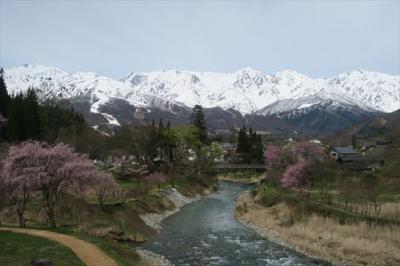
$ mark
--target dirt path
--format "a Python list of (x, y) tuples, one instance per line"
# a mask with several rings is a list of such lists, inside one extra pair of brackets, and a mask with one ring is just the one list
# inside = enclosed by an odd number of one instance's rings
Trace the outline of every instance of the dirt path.
[(18, 233), (23, 233), (35, 236), (46, 238), (53, 241), (57, 242), (65, 246), (70, 248), (82, 261), (84, 263), (89, 266), (119, 266), (116, 262), (97, 247), (92, 244), (68, 235), (61, 234), (49, 231), (41, 230), (30, 229), (14, 228), (0, 228), (0, 230), (6, 231), (10, 231)]

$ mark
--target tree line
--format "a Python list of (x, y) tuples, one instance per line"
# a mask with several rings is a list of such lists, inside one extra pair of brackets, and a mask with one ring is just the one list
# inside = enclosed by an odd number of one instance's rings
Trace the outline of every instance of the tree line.
[(29, 88), (25, 94), (21, 92), (14, 95), (9, 95), (4, 79), (4, 71), (0, 68), (0, 140), (15, 143), (27, 140), (41, 140), (50, 143), (55, 143), (61, 135), (71, 135), (66, 137), (73, 139), (73, 134), (78, 135), (86, 126), (84, 119), (82, 115), (74, 112), (73, 109), (66, 106), (59, 102), (49, 100), (40, 103), (37, 94), (33, 88)]
[(245, 125), (240, 130), (238, 134), (236, 151), (239, 155), (242, 163), (251, 164), (263, 164), (264, 160), (264, 146), (260, 135), (255, 132), (251, 127), (247, 133)]

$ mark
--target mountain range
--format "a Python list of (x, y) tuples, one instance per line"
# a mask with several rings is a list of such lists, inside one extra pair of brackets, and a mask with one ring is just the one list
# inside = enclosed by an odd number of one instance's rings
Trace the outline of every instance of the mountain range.
[(36, 89), (41, 100), (68, 100), (76, 110), (82, 112), (89, 124), (100, 130), (109, 130), (126, 123), (136, 125), (147, 124), (160, 118), (173, 124), (184, 124), (189, 122), (191, 109), (194, 105), (198, 104), (204, 107), (206, 119), (211, 131), (226, 130), (244, 125), (267, 131), (294, 131), (321, 134), (332, 133), (380, 114), (392, 112), (400, 109), (400, 76), (360, 70), (341, 74), (334, 77), (313, 79), (290, 69), (271, 74), (247, 68), (231, 73), (220, 73), (171, 70), (148, 72), (131, 73), (118, 80), (89, 72), (68, 72), (58, 68), (39, 65), (25, 65), (20, 67), (5, 69), (5, 82), (10, 93), (18, 93), (32, 87)]

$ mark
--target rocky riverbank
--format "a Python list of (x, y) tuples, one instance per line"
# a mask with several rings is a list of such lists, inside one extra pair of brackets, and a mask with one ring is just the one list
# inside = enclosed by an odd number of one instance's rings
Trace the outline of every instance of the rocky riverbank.
[[(162, 213), (148, 213), (139, 215), (142, 220), (146, 223), (146, 225), (158, 231), (162, 230), (161, 223), (164, 219), (173, 214), (177, 212), (184, 206), (200, 199), (202, 196), (198, 194), (195, 197), (191, 198), (185, 196), (175, 189), (171, 188), (172, 189), (167, 189), (161, 192), (164, 196), (170, 200), (176, 207), (172, 210), (166, 211)], [(167, 266), (174, 265), (168, 261), (165, 257), (150, 251), (142, 249), (137, 249), (136, 251), (144, 265), (151, 266), (156, 266), (158, 265), (163, 266)], [(205, 190), (203, 194), (207, 194), (211, 193), (209, 190)]]
[(349, 224), (341, 225), (331, 219), (318, 216), (312, 216), (303, 221), (299, 221), (290, 226), (285, 225), (285, 221), (288, 221), (291, 211), (290, 207), (283, 202), (268, 208), (256, 202), (251, 196), (249, 192), (242, 192), (236, 203), (235, 217), (242, 223), (255, 231), (264, 238), (296, 250), (308, 256), (325, 260), (330, 262), (335, 265), (400, 265), (400, 254), (398, 250), (400, 243), (399, 229), (387, 227), (372, 227), (363, 223), (357, 224)]
[(136, 253), (140, 256), (141, 260), (141, 265), (148, 266), (172, 266), (173, 264), (165, 258), (165, 257), (150, 251), (141, 249), (136, 249)]
[(140, 215), (140, 218), (150, 227), (158, 231), (161, 229), (161, 224), (162, 220), (175, 213), (179, 211), (181, 207), (185, 206), (185, 205), (193, 202), (201, 198), (201, 196), (197, 195), (193, 198), (186, 197), (175, 189), (171, 188), (163, 191), (161, 193), (167, 198), (175, 205), (175, 209), (161, 213), (148, 213)]

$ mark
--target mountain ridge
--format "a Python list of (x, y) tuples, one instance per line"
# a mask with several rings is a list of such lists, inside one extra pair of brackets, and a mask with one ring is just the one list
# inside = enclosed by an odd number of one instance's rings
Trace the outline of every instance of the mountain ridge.
[[(36, 89), (41, 99), (65, 99), (75, 102), (86, 101), (85, 111), (102, 116), (105, 123), (117, 126), (122, 122), (115, 118), (115, 103), (113, 114), (102, 111), (107, 104), (120, 100), (124, 100), (124, 107), (132, 112), (132, 108), (126, 108), (126, 104), (145, 110), (150, 114), (154, 108), (159, 108), (163, 112), (178, 116), (182, 114), (182, 110), (188, 110), (197, 104), (209, 109), (219, 107), (226, 111), (232, 109), (239, 111), (243, 117), (255, 114), (257, 116), (270, 116), (274, 115), (290, 121), (291, 114), (305, 113), (312, 106), (321, 111), (331, 115), (338, 111), (350, 112), (355, 117), (369, 116), (373, 113), (390, 112), (400, 109), (400, 75), (391, 75), (361, 70), (340, 74), (334, 77), (313, 79), (293, 70), (285, 70), (270, 74), (250, 68), (246, 68), (230, 73), (203, 72), (172, 70), (130, 73), (120, 80), (116, 80), (93, 72), (68, 72), (58, 68), (39, 65), (27, 65), (20, 67), (5, 69), (5, 81), (11, 93), (17, 93), (31, 87)], [(345, 115), (344, 125), (354, 122)], [(123, 108), (118, 112), (124, 112)]]

